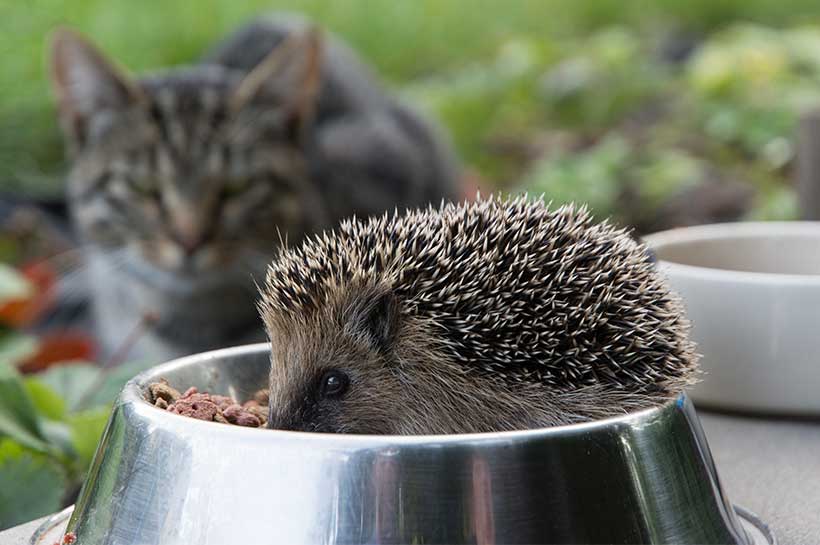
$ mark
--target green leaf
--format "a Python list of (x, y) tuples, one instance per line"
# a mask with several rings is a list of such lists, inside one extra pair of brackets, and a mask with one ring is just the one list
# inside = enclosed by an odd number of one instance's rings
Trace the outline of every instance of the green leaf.
[(27, 447), (43, 452), (48, 450), (34, 403), (26, 390), (19, 374), (8, 364), (0, 362), (0, 436), (6, 435)]
[(63, 398), (66, 407), (69, 412), (74, 410), (85, 393), (96, 387), (96, 383), (100, 372), (99, 368), (90, 364), (55, 365), (36, 375), (37, 379), (49, 387), (56, 393)]
[(3, 237), (0, 240), (0, 262), (9, 263), (19, 261), (19, 249), (15, 241), (9, 238)]
[(61, 420), (65, 417), (66, 409), (66, 404), (62, 397), (49, 386), (36, 378), (32, 377), (24, 378), (24, 385), (38, 412), (47, 418), (54, 420)]
[(553, 202), (555, 206), (571, 202), (587, 204), (592, 212), (601, 218), (611, 214), (615, 210), (620, 190), (622, 176), (632, 158), (632, 151), (625, 139), (619, 136), (612, 135), (582, 153), (546, 158), (535, 163), (532, 170), (527, 176), (527, 184), (530, 188), (530, 195), (536, 195), (543, 192), (547, 200)]
[[(62, 436), (49, 434), (49, 438), (66, 453), (78, 456), (81, 468), (86, 468), (91, 462), (110, 414), (110, 405), (119, 393), (126, 382), (144, 370), (152, 366), (154, 362), (131, 362), (106, 371), (91, 365), (81, 364), (66, 366), (55, 366), (37, 375), (31, 379), (34, 388), (43, 393), (47, 392), (58, 398), (63, 396), (63, 414), (59, 416), (59, 408), (54, 400), (44, 395), (44, 402), (49, 403), (45, 408), (52, 418), (61, 418), (69, 424), (71, 448), (67, 449), (57, 440)], [(52, 431), (63, 432), (62, 428), (57, 427)], [(81, 404), (92, 409), (82, 410)], [(59, 424), (54, 422), (48, 424)]]
[(1, 439), (0, 444), (0, 531), (54, 512), (60, 509), (67, 489), (67, 479), (59, 465), (45, 456), (27, 450), (17, 443), (9, 439)]
[(35, 337), (6, 330), (0, 332), (0, 363), (6, 363), (10, 365), (14, 365), (35, 354), (37, 350), (37, 341)]
[(49, 420), (42, 421), (42, 429), (48, 443), (52, 448), (51, 454), (59, 458), (61, 462), (69, 464), (77, 460), (78, 454), (74, 446), (71, 427), (68, 423), (59, 421)]
[(109, 407), (104, 407), (78, 413), (70, 416), (69, 419), (73, 448), (77, 453), (83, 468), (87, 468), (90, 464), (92, 460), (99, 442), (108, 420), (110, 412)]
[(115, 400), (126, 383), (131, 379), (140, 373), (156, 365), (157, 361), (134, 361), (120, 365), (105, 372), (105, 376), (99, 388), (95, 390), (89, 398), (86, 407), (108, 406)]
[(0, 305), (9, 301), (23, 299), (31, 296), (34, 292), (34, 288), (26, 278), (15, 269), (7, 264), (0, 263)]
[(134, 361), (106, 370), (102, 370), (98, 367), (88, 364), (77, 364), (56, 366), (36, 375), (37, 379), (51, 388), (64, 399), (69, 413), (75, 412), (89, 408), (108, 406), (114, 401), (126, 382), (141, 372), (155, 365), (155, 361)]

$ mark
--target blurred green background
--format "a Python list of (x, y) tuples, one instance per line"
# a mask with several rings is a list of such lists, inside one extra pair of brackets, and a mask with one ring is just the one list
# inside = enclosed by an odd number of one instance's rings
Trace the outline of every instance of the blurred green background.
[[(485, 186), (544, 192), (551, 200), (586, 200), (600, 216), (611, 215), (644, 231), (674, 223), (697, 223), (700, 215), (774, 219), (794, 217), (796, 205), (790, 182), (795, 122), (800, 111), (820, 101), (820, 4), (806, 0), (653, 1), (649, 2), (550, 0), (489, 1), (457, 0), (394, 2), (368, 0), (212, 1), (39, 0), (30, 2), (3, 1), (0, 10), (0, 189), (52, 195), (61, 190), (62, 149), (45, 74), (46, 41), (50, 29), (65, 23), (85, 33), (115, 59), (136, 72), (194, 61), (210, 44), (252, 15), (281, 8), (306, 13), (351, 43), (374, 66), (388, 84), (443, 120), (465, 161), (483, 178)], [(715, 211), (687, 210), (700, 201), (711, 203)]]

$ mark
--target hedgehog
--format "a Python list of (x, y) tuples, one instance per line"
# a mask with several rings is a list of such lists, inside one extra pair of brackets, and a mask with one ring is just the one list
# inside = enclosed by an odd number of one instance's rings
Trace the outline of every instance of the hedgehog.
[(609, 222), (596, 223), (585, 207), (566, 205), (553, 210), (543, 200), (522, 197), (504, 199), (495, 197), (367, 219), (347, 219), (335, 231), (313, 236), (294, 249), (284, 249), (269, 267), (258, 306), (271, 342), (269, 428), (315, 432), (399, 435), (474, 433), (548, 427), (611, 417), (664, 404), (678, 395), (697, 378), (697, 360), (680, 300), (670, 290), (643, 245)]

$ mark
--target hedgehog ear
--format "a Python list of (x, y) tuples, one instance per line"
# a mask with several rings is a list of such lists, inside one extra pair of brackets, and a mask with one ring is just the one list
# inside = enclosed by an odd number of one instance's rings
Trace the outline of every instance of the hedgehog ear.
[(391, 346), (398, 328), (399, 310), (399, 303), (393, 292), (385, 291), (364, 298), (352, 314), (352, 320), (355, 330), (366, 335), (376, 349), (380, 351), (385, 351)]

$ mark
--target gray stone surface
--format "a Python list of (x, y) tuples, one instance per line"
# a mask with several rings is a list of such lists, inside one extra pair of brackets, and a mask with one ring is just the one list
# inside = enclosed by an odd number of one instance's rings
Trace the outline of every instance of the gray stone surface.
[[(779, 545), (820, 545), (820, 421), (807, 422), (722, 415), (701, 410), (699, 414), (718, 468), (723, 486), (732, 501), (755, 513), (768, 523), (778, 539)], [(28, 545), (31, 536), (42, 520), (37, 521), (0, 533), (0, 545)]]
[(782, 419), (769, 419), (722, 415), (699, 410), (699, 414), (725, 490), (733, 502), (755, 513), (769, 525), (781, 545), (820, 545), (820, 421), (793, 421)]

